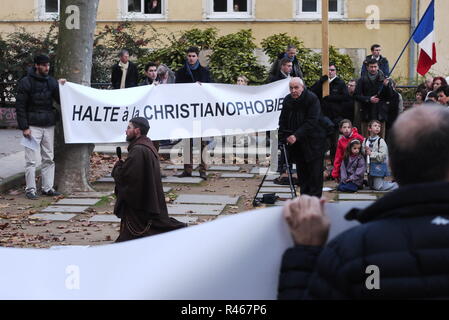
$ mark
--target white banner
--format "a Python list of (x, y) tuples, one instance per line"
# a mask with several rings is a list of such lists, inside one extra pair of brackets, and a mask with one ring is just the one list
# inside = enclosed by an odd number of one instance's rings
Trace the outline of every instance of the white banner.
[[(282, 256), (285, 250), (293, 245), (292, 239), (279, 207), (274, 207), (221, 218), (214, 221), (151, 237), (115, 244), (83, 248), (77, 247), (57, 250), (35, 249), (0, 248), (0, 299), (145, 299), (200, 300), (247, 300), (276, 299), (278, 282)], [(331, 220), (330, 239), (344, 230), (357, 224), (343, 220), (343, 215), (355, 204), (329, 204), (326, 209)], [(362, 202), (355, 206), (366, 207), (370, 202)]]
[(69, 82), (60, 86), (61, 105), (65, 139), (65, 143), (116, 143), (125, 141), (125, 131), (129, 120), (137, 116), (145, 117), (149, 120), (150, 128), (149, 137), (154, 140), (208, 137), (277, 130), (284, 97), (289, 93), (288, 79), (261, 86), (244, 86), (221, 84), (198, 83), (186, 84), (170, 84), (145, 86), (116, 90), (101, 90), (83, 86)]

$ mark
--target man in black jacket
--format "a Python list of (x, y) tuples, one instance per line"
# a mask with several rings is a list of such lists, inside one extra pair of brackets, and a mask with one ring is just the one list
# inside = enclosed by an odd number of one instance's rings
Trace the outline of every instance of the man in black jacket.
[(268, 83), (270, 83), (288, 78), (290, 75), (292, 71), (292, 67), (293, 65), (291, 61), (287, 58), (282, 58), (280, 62), (280, 68), (276, 74), (270, 74), (268, 79)]
[[(176, 83), (206, 83), (213, 82), (209, 70), (201, 65), (199, 61), (199, 48), (195, 47), (190, 47), (187, 51), (187, 55), (185, 65), (180, 69), (176, 73), (175, 79)], [(189, 163), (184, 163), (184, 170), (178, 177), (192, 177), (193, 165), (192, 166), (193, 158), (193, 140), (189, 138), (190, 142), (190, 158)], [(203, 180), (207, 180), (206, 169), (206, 164), (205, 164), (202, 156), (204, 149), (207, 145), (206, 139), (202, 139), (201, 142), (200, 164), (199, 167), (200, 176)]]
[(26, 197), (33, 200), (39, 199), (36, 193), (35, 171), (36, 169), (37, 153), (39, 149), (42, 157), (42, 194), (49, 196), (56, 196), (61, 194), (53, 190), (55, 165), (53, 160), (54, 140), (54, 129), (57, 119), (57, 112), (53, 105), (53, 100), (60, 104), (59, 88), (57, 80), (48, 75), (50, 67), (50, 61), (48, 57), (44, 55), (39, 55), (34, 58), (34, 68), (30, 69), (28, 75), (22, 78), (18, 84), (18, 93), (16, 99), (16, 109), (18, 125), (19, 129), (23, 131), (23, 136), (29, 140), (29, 147), (25, 147), (25, 154), (26, 166), (25, 170), (26, 186)]
[[(347, 102), (349, 96), (348, 89), (345, 82), (337, 76), (337, 67), (333, 64), (329, 64), (329, 76), (325, 75), (312, 86), (311, 89), (317, 96), (320, 100), (323, 114), (333, 122), (335, 126), (335, 130), (333, 135), (329, 137), (330, 158), (332, 163), (333, 163), (336, 151), (339, 134), (339, 122), (345, 119), (348, 119), (347, 115), (353, 114), (353, 108)], [(328, 80), (330, 83), (330, 88), (328, 96), (323, 97), (323, 83)]]
[(114, 89), (118, 89), (134, 87), (138, 86), (138, 71), (136, 65), (129, 60), (129, 52), (126, 50), (121, 50), (119, 56), (120, 60), (115, 64), (113, 65), (112, 70), (111, 82)]
[(285, 143), (289, 146), (288, 151), (292, 160), (296, 165), (298, 172), (298, 182), (301, 194), (311, 195), (320, 197), (322, 195), (323, 179), (323, 167), (325, 143), (325, 132), (319, 123), (321, 112), (319, 100), (316, 95), (305, 87), (302, 79), (295, 77), (289, 82), (290, 94), (285, 97), (279, 121), (279, 132), (281, 143)]
[(370, 60), (374, 59), (378, 61), (379, 67), (379, 68), (384, 74), (387, 78), (390, 74), (390, 72), (389, 63), (387, 59), (381, 55), (382, 47), (378, 44), (373, 44), (371, 47), (371, 55), (368, 55), (364, 61), (362, 67), (361, 76), (365, 75), (368, 71), (368, 64)]
[(314, 197), (305, 196), (288, 203), (283, 210), (296, 246), (284, 252), (279, 283), (278, 298), (284, 299), (449, 299), (449, 109), (438, 106), (427, 106), (423, 108), (414, 108), (400, 115), (393, 127), (390, 146), (390, 162), (393, 173), (401, 188), (383, 197), (364, 210), (353, 209), (345, 217), (350, 220), (357, 220), (362, 224), (342, 233), (326, 245), (329, 228), (329, 222), (324, 212), (324, 201)]
[(284, 58), (290, 59), (288, 60), (292, 62), (292, 69), (290, 75), (292, 77), (299, 77), (303, 79), (304, 77), (303, 71), (302, 71), (300, 63), (296, 55), (297, 55), (297, 48), (293, 45), (289, 45), (287, 48), (286, 52), (285, 52), (279, 54), (277, 59), (273, 64), (270, 70), (270, 76), (276, 76), (276, 75), (280, 69), (281, 60)]
[(382, 131), (381, 136), (385, 138), (385, 123), (388, 118), (388, 105), (387, 103), (391, 98), (393, 94), (393, 90), (388, 78), (386, 78), (382, 71), (379, 68), (379, 64), (377, 60), (373, 59), (368, 62), (368, 72), (359, 79), (356, 86), (355, 99), (361, 103), (361, 115), (362, 126), (361, 130), (364, 137), (369, 135), (367, 128), (369, 122), (376, 119), (382, 123)]

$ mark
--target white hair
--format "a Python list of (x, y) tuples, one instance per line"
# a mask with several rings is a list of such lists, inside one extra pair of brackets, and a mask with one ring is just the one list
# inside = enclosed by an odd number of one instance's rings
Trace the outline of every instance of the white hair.
[(299, 85), (304, 86), (304, 84), (303, 80), (299, 77), (294, 77), (290, 80), (290, 84), (292, 82), (297, 82)]

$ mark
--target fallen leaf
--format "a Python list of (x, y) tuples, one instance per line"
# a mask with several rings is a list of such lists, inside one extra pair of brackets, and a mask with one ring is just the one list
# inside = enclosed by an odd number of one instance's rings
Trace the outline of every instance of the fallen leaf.
[(0, 230), (3, 230), (9, 226), (9, 223), (3, 223), (5, 224), (0, 224)]

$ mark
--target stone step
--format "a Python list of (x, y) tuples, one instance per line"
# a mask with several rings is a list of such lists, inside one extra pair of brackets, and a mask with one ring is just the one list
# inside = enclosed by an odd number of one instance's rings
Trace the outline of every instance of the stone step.
[(97, 214), (99, 215), (95, 215), (87, 221), (92, 222), (96, 222), (113, 223), (120, 223), (121, 221), (121, 219), (114, 215), (103, 215)]
[(198, 205), (186, 204), (168, 204), (167, 206), (169, 215), (207, 215), (216, 216), (220, 214), (224, 210), (225, 206), (224, 204), (220, 205)]
[(291, 191), (292, 190), (288, 187), (262, 187), (259, 192), (262, 193), (290, 193)]
[(64, 198), (66, 199), (62, 199), (55, 203), (57, 205), (85, 205), (90, 206), (94, 205), (100, 201), (102, 199), (83, 198), (69, 199), (71, 198)]
[(180, 194), (174, 202), (175, 203), (181, 203), (204, 204), (229, 204), (236, 205), (239, 199), (239, 196), (235, 197), (224, 195), (213, 195), (193, 194)]
[(30, 216), (31, 219), (36, 219), (50, 221), (68, 221), (72, 219), (72, 218), (76, 216), (76, 214), (35, 214)]
[(221, 173), (221, 178), (254, 178), (254, 174), (242, 173), (223, 173), (222, 175)]
[(208, 170), (213, 171), (236, 171), (234, 172), (240, 171), (240, 167), (234, 166), (212, 166), (208, 168)]
[[(172, 170), (176, 169), (178, 170), (182, 170), (184, 169), (184, 165), (169, 165), (165, 167), (164, 170)], [(199, 166), (198, 164), (194, 164), (193, 166), (193, 170), (196, 170)]]
[(100, 198), (114, 194), (114, 192), (112, 189), (111, 191), (103, 192), (79, 192), (72, 194), (67, 197), (71, 198)]
[(202, 179), (197, 177), (190, 177), (180, 178), (172, 176), (168, 176), (168, 177), (162, 179), (162, 182), (165, 183), (185, 184), (198, 184), (205, 180)]
[(355, 201), (366, 200), (377, 200), (377, 197), (373, 195), (365, 194), (356, 194), (358, 193), (352, 194), (344, 194), (340, 193), (338, 196), (338, 199), (341, 200), (351, 200)]
[(41, 212), (56, 213), (64, 212), (65, 213), (83, 213), (87, 208), (88, 210), (88, 206), (61, 206), (53, 205), (55, 206), (50, 206), (42, 210), (41, 211)]

